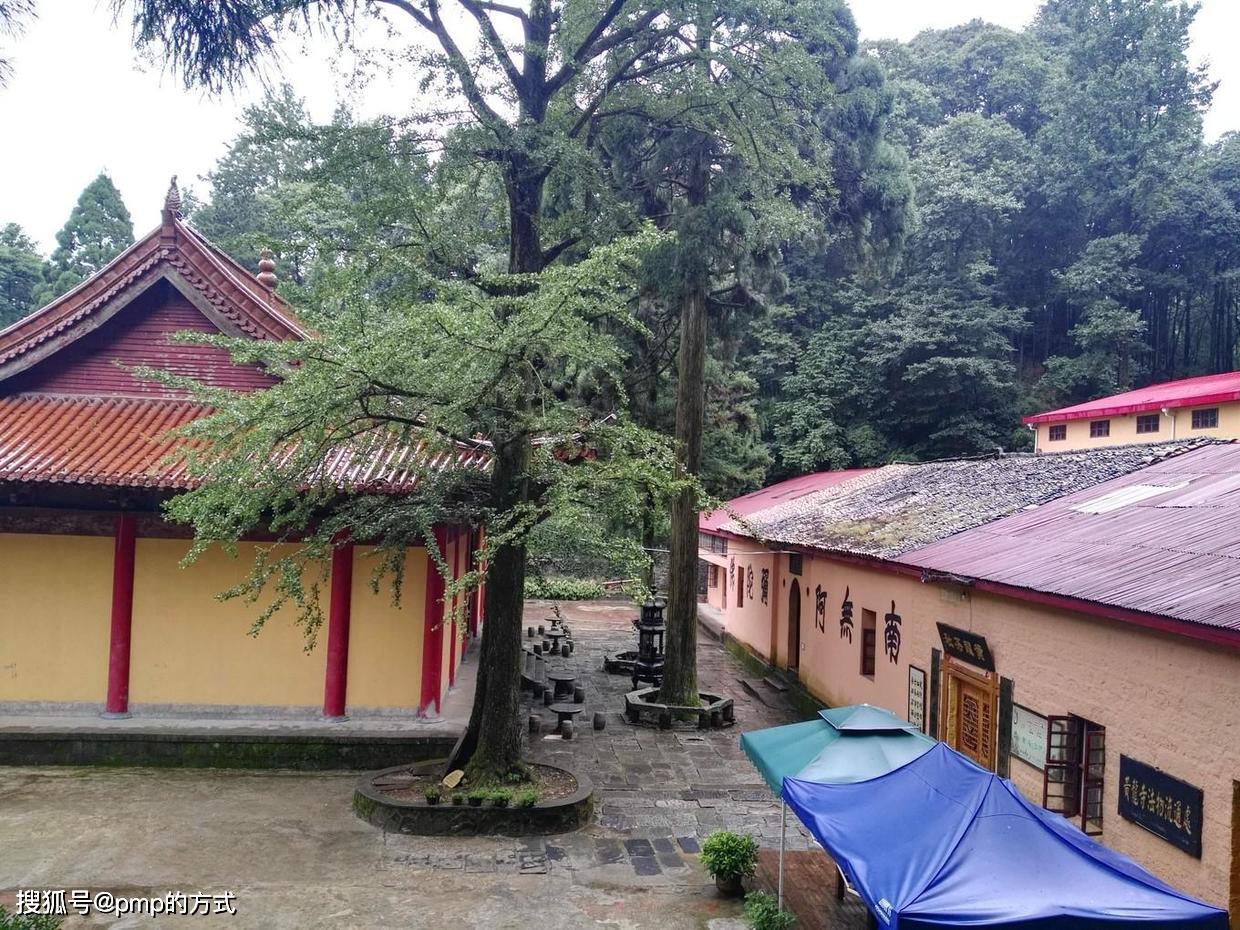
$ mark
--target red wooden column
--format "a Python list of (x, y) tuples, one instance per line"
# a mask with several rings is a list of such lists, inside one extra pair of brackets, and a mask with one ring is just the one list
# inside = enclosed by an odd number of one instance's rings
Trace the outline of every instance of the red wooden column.
[(108, 680), (105, 716), (128, 717), (134, 573), (136, 538), (135, 517), (131, 514), (122, 514), (116, 518), (114, 532), (114, 557)]
[(425, 599), (421, 686), (419, 713), (423, 715), (433, 712), (438, 713), (440, 709), (445, 607), (444, 601), (445, 583), (430, 550), (431, 545), (437, 545), (442, 555), (446, 547), (446, 534), (443, 528), (436, 527), (434, 531), (434, 541), (427, 540), (426, 595)]
[[(458, 661), (458, 652), (460, 641), (460, 633), (458, 626), (460, 619), (459, 609), (462, 602), (461, 595), (457, 594), (453, 599), (452, 620), (449, 626), (449, 634), (451, 638), (449, 668), (449, 686), (454, 686)], [(460, 560), (465, 546), (463, 531), (459, 528), (454, 532), (455, 542), (452, 563), (451, 563), (453, 579), (458, 580), (461, 576)]]
[(325, 686), (323, 712), (325, 717), (342, 719), (346, 716), (347, 698), (347, 676), (354, 548), (352, 543), (342, 543), (333, 548), (331, 562), (331, 581)]

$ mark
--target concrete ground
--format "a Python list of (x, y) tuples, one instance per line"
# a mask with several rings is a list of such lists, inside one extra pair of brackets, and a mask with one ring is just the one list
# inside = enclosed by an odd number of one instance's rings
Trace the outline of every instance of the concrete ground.
[[(236, 915), (165, 917), (70, 916), (63, 928), (199, 927), (256, 928), (476, 928), (722, 930), (741, 927), (738, 904), (718, 898), (695, 857), (699, 840), (718, 827), (752, 832), (769, 849), (779, 842), (779, 806), (738, 749), (740, 730), (779, 724), (794, 715), (776, 699), (758, 701), (740, 687), (744, 671), (715, 641), (704, 637), (700, 645), (701, 684), (736, 698), (739, 726), (724, 731), (659, 731), (626, 725), (619, 714), (628, 681), (601, 672), (602, 652), (627, 648), (632, 639), (630, 606), (598, 603), (564, 607), (578, 648), (561, 666), (578, 674), (587, 694), (585, 722), (596, 709), (606, 714), (606, 729), (595, 733), (586, 722), (573, 741), (539, 738), (526, 748), (531, 758), (563, 763), (588, 773), (597, 787), (595, 822), (579, 832), (548, 838), (431, 838), (385, 835), (354, 817), (349, 807), (356, 775), (134, 769), (0, 768), (0, 902), (10, 907), (20, 889), (81, 889), (140, 899), (174, 892), (236, 895)], [(790, 848), (805, 850), (810, 844), (790, 817)], [(845, 915), (831, 926), (863, 928), (864, 916)], [(547, 605), (531, 603), (526, 623), (539, 623)], [(531, 702), (526, 713), (545, 713)]]

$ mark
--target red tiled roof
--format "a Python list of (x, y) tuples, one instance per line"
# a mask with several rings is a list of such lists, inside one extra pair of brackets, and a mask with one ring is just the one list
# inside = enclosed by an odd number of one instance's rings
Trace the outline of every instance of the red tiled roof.
[[(211, 408), (177, 399), (28, 395), (0, 398), (0, 481), (87, 485), (184, 490), (197, 485), (177, 451), (186, 447), (187, 440), (166, 433), (211, 413)], [(431, 449), (425, 441), (411, 443), (378, 435), (335, 450), (325, 457), (320, 475), (350, 489), (369, 492), (406, 492), (413, 489), (424, 472), (455, 468), (484, 470), (490, 455), (483, 444), (457, 443), (452, 450)]]
[(796, 477), (739, 497), (728, 502), (727, 507), (699, 515), (699, 530), (706, 532), (717, 532), (736, 515), (745, 516), (838, 484), (873, 470), (864, 468), (813, 473)]
[(901, 555), (899, 561), (920, 567), (1231, 631), (1240, 629), (1240, 444), (1211, 444), (1162, 460), (1148, 467), (957, 534)]
[(1046, 423), (1156, 411), (1166, 408), (1176, 408), (1229, 402), (1240, 400), (1240, 370), (1162, 383), (1056, 410), (1025, 417), (1022, 421), (1027, 424)]

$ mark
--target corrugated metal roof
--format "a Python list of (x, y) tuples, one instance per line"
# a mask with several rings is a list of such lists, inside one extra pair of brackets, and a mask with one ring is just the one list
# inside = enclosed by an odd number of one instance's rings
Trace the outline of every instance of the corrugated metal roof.
[(724, 523), (723, 530), (768, 540), (843, 552), (890, 558), (1049, 500), (1101, 484), (1202, 443), (1198, 441), (1119, 446), (1040, 455), (1016, 454), (982, 459), (889, 465), (836, 485), (747, 516), (748, 530), (737, 523)]
[(1157, 411), (1163, 408), (1176, 408), (1229, 402), (1240, 400), (1240, 371), (1236, 371), (1165, 382), (1059, 409), (1025, 417), (1024, 422), (1028, 424), (1055, 422)]
[[(186, 440), (166, 433), (212, 412), (209, 407), (176, 399), (35, 395), (0, 398), (0, 481), (137, 487), (185, 490), (196, 484), (178, 450), (186, 448)], [(448, 448), (432, 447), (422, 439), (413, 443), (387, 434), (376, 433), (335, 449), (325, 459), (317, 479), (328, 479), (352, 490), (375, 492), (406, 492), (412, 490), (423, 473), (453, 469), (486, 469), (490, 455), (482, 444), (458, 443)]]
[[(1135, 472), (966, 531), (902, 555), (899, 560), (912, 565), (1226, 629), (1240, 630), (1240, 444), (1210, 444)], [(1164, 491), (1139, 498), (1123, 492), (1141, 486), (1161, 486)], [(1081, 506), (1103, 497), (1126, 502), (1117, 507), (1093, 508)]]
[(733, 519), (733, 515), (746, 516), (804, 496), (826, 488), (838, 485), (855, 477), (874, 470), (862, 468), (814, 473), (792, 478), (728, 501), (726, 507), (700, 515), (699, 528), (703, 531), (717, 531)]

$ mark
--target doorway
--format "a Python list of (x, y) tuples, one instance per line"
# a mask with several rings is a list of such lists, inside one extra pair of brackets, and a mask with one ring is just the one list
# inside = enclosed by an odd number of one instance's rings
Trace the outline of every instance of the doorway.
[(945, 740), (950, 746), (971, 759), (982, 767), (994, 772), (997, 746), (995, 724), (997, 693), (993, 682), (958, 667), (944, 665), (943, 671), (946, 699), (943, 713)]
[(790, 589), (788, 607), (788, 633), (786, 667), (790, 670), (795, 670), (799, 669), (801, 593), (798, 581), (793, 580)]

